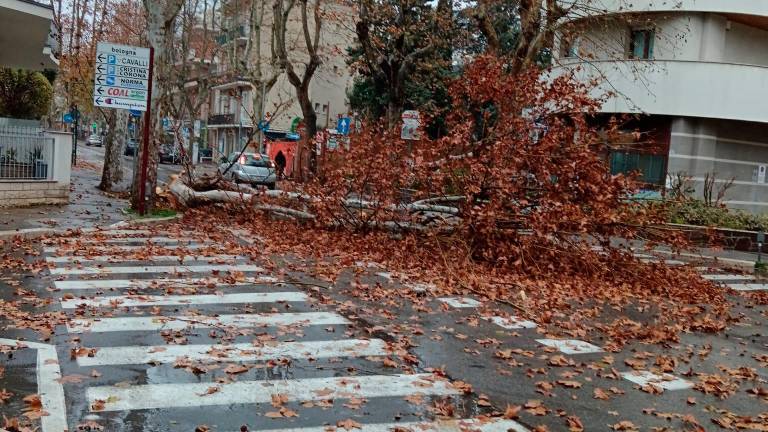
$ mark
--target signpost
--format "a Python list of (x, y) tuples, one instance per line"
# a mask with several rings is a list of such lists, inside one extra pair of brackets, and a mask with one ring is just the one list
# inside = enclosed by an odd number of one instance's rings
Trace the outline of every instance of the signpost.
[(146, 184), (149, 149), (149, 140), (151, 123), (151, 112), (150, 107), (151, 97), (154, 49), (99, 42), (97, 46), (94, 85), (94, 106), (105, 108), (128, 109), (133, 113), (144, 112), (143, 146), (141, 152), (140, 182), (138, 186), (138, 214), (145, 215), (145, 204)]
[[(76, 105), (72, 104), (70, 108), (69, 116), (70, 116), (74, 123), (73, 130), (73, 140), (71, 160), (72, 165), (76, 166), (77, 156), (77, 148), (78, 138), (79, 130), (78, 132), (79, 125), (80, 113)], [(66, 115), (65, 120), (66, 122)]]

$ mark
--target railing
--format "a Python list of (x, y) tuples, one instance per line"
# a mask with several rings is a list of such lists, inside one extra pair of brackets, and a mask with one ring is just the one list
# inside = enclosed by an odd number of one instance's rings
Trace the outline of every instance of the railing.
[(54, 138), (45, 137), (42, 128), (37, 127), (17, 126), (0, 124), (0, 181), (11, 180), (51, 180), (53, 176), (54, 154)]
[(212, 115), (208, 117), (207, 125), (216, 125), (235, 124), (235, 114), (219, 114), (217, 115)]

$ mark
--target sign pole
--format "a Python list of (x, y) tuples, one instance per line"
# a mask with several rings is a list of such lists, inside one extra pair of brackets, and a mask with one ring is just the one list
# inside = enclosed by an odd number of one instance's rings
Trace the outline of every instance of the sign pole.
[(150, 47), (149, 61), (148, 82), (147, 98), (148, 102), (145, 114), (143, 136), (143, 143), (140, 177), (140, 181), (138, 189), (139, 196), (138, 207), (138, 213), (142, 216), (146, 215), (146, 185), (150, 145), (150, 129), (152, 125), (151, 116), (151, 110), (153, 75), (154, 53), (154, 48)]

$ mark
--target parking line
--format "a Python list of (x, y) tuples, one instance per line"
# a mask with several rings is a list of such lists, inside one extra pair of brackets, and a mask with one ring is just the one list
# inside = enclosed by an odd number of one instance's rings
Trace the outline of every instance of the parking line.
[(726, 284), (726, 286), (732, 289), (739, 291), (753, 291), (768, 290), (768, 283), (750, 283), (752, 284), (744, 283), (735, 283), (733, 284)]
[(217, 362), (244, 362), (263, 361), (287, 357), (296, 359), (303, 358), (362, 357), (373, 356), (383, 356), (387, 354), (387, 347), (385, 342), (379, 339), (346, 339), (331, 341), (281, 342), (272, 345), (256, 346), (251, 343), (242, 343), (227, 345), (176, 345), (105, 347), (99, 348), (92, 357), (77, 357), (78, 366), (89, 367), (136, 364), (144, 364), (152, 362), (170, 363), (183, 356), (193, 361), (210, 363)]
[(40, 417), (42, 432), (62, 432), (68, 430), (64, 390), (60, 381), (62, 377), (55, 346), (39, 343), (13, 340), (0, 338), (0, 345), (22, 346), (37, 350), (36, 364), (37, 386), (42, 408), (47, 414)]
[(717, 281), (740, 280), (754, 280), (755, 276), (748, 275), (730, 274), (705, 274), (700, 276), (705, 280)]
[[(125, 387), (109, 386), (87, 388), (86, 392), (88, 403), (92, 408), (99, 400), (98, 405), (103, 405), (103, 411), (119, 411), (164, 408), (193, 407), (240, 404), (269, 404), (272, 400), (272, 396), (278, 394), (286, 401), (313, 401), (344, 398), (394, 397), (421, 394), (426, 396), (435, 395), (455, 395), (461, 393), (446, 380), (437, 379), (433, 374), (415, 374), (413, 375), (380, 375), (333, 377), (264, 381), (244, 381), (221, 384), (203, 382), (199, 383), (150, 384)], [(215, 391), (208, 390), (215, 387)]]
[(153, 316), (104, 318), (98, 319), (73, 319), (66, 325), (69, 333), (97, 333), (127, 331), (140, 331), (181, 330), (187, 328), (233, 327), (240, 328), (292, 325), (337, 325), (350, 324), (347, 320), (336, 313), (322, 312), (306, 312), (302, 313), (247, 314), (233, 315), (221, 315), (216, 317), (198, 316), (194, 315), (188, 316), (161, 317)]

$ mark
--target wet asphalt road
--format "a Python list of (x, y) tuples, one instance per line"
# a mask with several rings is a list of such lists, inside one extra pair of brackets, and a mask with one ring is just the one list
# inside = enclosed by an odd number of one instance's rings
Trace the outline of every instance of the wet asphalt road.
[[(50, 300), (49, 311), (66, 313), (68, 325), (59, 325), (49, 341), (2, 356), (0, 387), (16, 394), (0, 410), (4, 415), (17, 415), (26, 407), (20, 397), (39, 392), (48, 415), (32, 422), (44, 432), (95, 430), (127, 432), (142, 431), (237, 431), (323, 432), (327, 430), (396, 431), (466, 431), (579, 430), (642, 430), (726, 430), (713, 422), (741, 416), (742, 425), (766, 412), (768, 345), (766, 307), (753, 307), (738, 299), (734, 313), (742, 318), (719, 334), (683, 334), (678, 342), (657, 345), (635, 343), (611, 352), (603, 335), (595, 330), (568, 335), (518, 319), (507, 319), (517, 312), (494, 303), (463, 299), (435, 298), (414, 281), (403, 281), (376, 263), (355, 263), (328, 289), (305, 284), (313, 279), (279, 259), (263, 260), (244, 247), (251, 239), (242, 235), (191, 238), (177, 229), (111, 231), (41, 246), (38, 250), (51, 267), (39, 274), (1, 274), (0, 299), (19, 300), (18, 287)], [(6, 340), (39, 340), (32, 331), (6, 328), (0, 334)], [(736, 274), (702, 268), (727, 283), (743, 283)], [(640, 323), (650, 326), (637, 304), (623, 312)], [(497, 417), (510, 406), (519, 416), (518, 423)], [(378, 289), (354, 291), (363, 284)], [(707, 392), (698, 386), (711, 378)], [(648, 380), (645, 371), (657, 374)], [(649, 385), (664, 391), (649, 391)]]
[[(41, 432), (96, 430), (128, 432), (149, 431), (223, 431), (262, 430), (319, 432), (327, 430), (460, 430), (472, 425), (471, 430), (492, 431), (525, 430), (514, 421), (481, 417), (492, 410), (487, 403), (478, 404), (476, 395), (465, 395), (462, 386), (411, 359), (387, 337), (373, 337), (364, 324), (314, 300), (306, 286), (280, 282), (256, 259), (236, 254), (242, 238), (192, 239), (173, 232), (112, 231), (94, 236), (88, 233), (73, 241), (45, 246), (40, 251), (52, 269), (36, 277), (4, 275), (3, 297), (18, 283), (40, 297), (51, 298), (50, 311), (67, 313), (68, 325), (59, 325), (47, 346), (15, 351), (0, 363), (6, 369), (0, 385), (19, 395), (40, 393), (46, 415), (40, 419)], [(0, 333), (6, 345), (13, 339), (35, 340), (30, 331), (7, 329)], [(4, 415), (18, 415), (24, 406), (19, 397), (2, 407)], [(181, 261), (173, 255), (181, 248), (196, 256)], [(49, 346), (55, 360), (40, 358)]]

